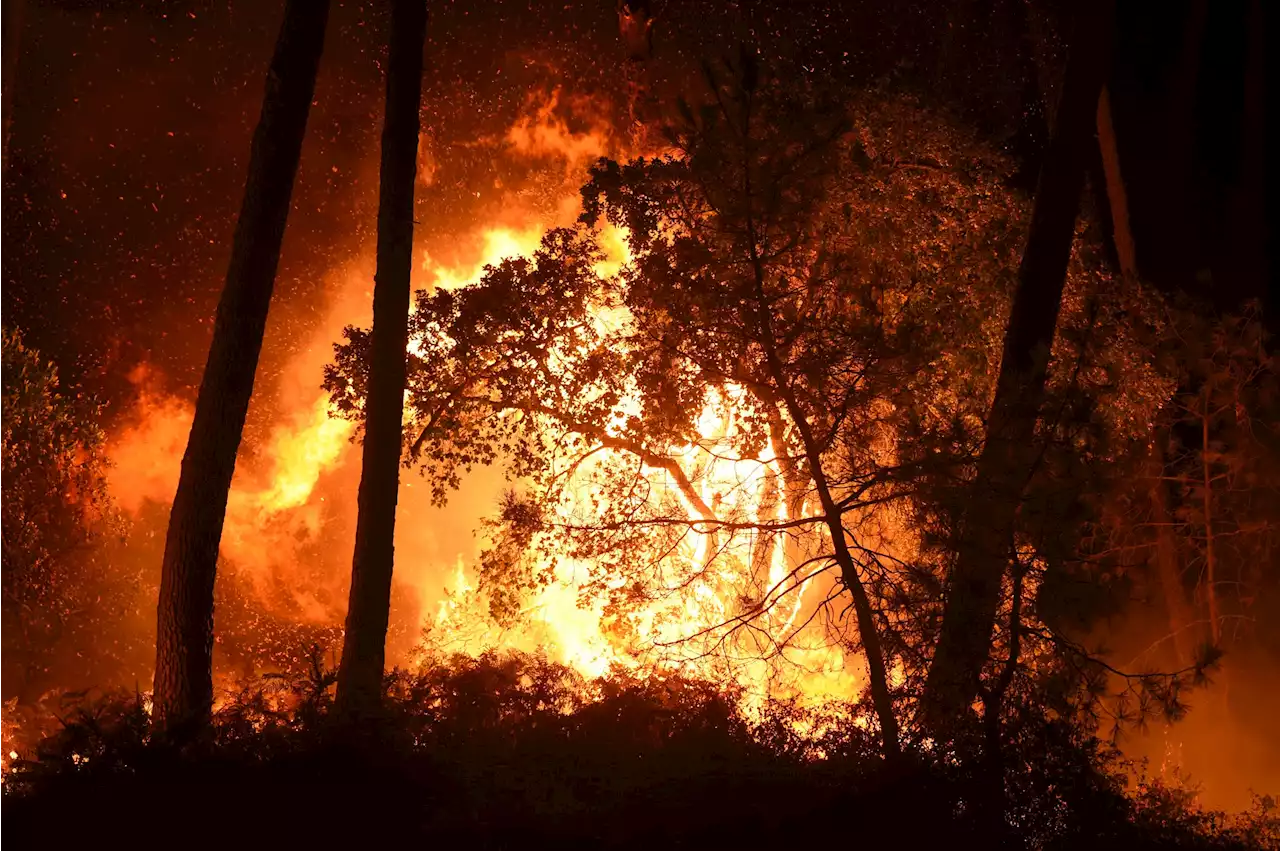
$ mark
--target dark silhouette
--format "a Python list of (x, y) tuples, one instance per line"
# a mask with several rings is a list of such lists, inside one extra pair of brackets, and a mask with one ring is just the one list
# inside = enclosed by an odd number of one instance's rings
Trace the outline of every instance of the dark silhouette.
[(925, 715), (934, 727), (946, 727), (966, 711), (978, 692), (981, 672), (988, 659), (1003, 577), (1011, 555), (1015, 523), (1021, 496), (1035, 460), (1034, 437), (1071, 249), (1087, 159), (1091, 151), (1099, 98), (1108, 71), (1113, 35), (1113, 6), (1111, 0), (1100, 0), (1080, 12), (1050, 144), (1041, 171), (1029, 236), (1024, 252), (1004, 344), (999, 378), (987, 425), (986, 439), (978, 462), (968, 518), (962, 524), (940, 635), (923, 698)]
[(1131, 228), (1127, 196), (1114, 127), (1113, 109), (1108, 91), (1104, 85), (1100, 93), (1097, 115), (1097, 128), (1107, 208), (1111, 225), (1111, 240), (1114, 247), (1118, 269), (1123, 276), (1131, 278), (1137, 274), (1136, 252)]
[[(320, 668), (287, 684), (292, 697), (287, 712), (264, 711), (261, 681), (221, 708), (214, 721), (220, 743), (173, 755), (147, 736), (146, 716), (130, 696), (80, 709), (34, 759), (5, 780), (5, 838), (47, 839), (53, 824), (63, 845), (132, 829), (144, 817), (161, 830), (182, 831), (200, 823), (205, 844), (325, 848), (350, 841), (362, 848), (385, 843), (490, 848), (577, 848), (646, 849), (680, 847), (755, 849), (838, 845), (854, 824), (860, 841), (901, 849), (999, 847), (1239, 851), (1275, 847), (1280, 821), (1264, 807), (1233, 817), (1202, 810), (1173, 790), (1153, 784), (1125, 797), (1121, 762), (1094, 749), (1069, 723), (1032, 717), (1007, 739), (1010, 773), (1008, 846), (998, 846), (973, 811), (977, 793), (970, 763), (916, 754), (906, 770), (884, 771), (870, 731), (848, 720), (835, 722), (820, 760), (789, 723), (816, 719), (787, 704), (773, 705), (762, 720), (752, 720), (714, 684), (673, 676), (657, 681), (616, 676), (596, 682), (597, 692), (571, 670), (531, 655), (441, 658), (416, 674), (396, 673), (383, 734), (352, 748), (342, 726), (333, 724), (329, 673)], [(263, 816), (264, 801), (276, 810), (295, 817)]]
[(154, 704), (157, 720), (172, 734), (180, 737), (208, 722), (212, 699), (213, 598), (217, 559), (230, 486), (261, 349), (264, 331), (328, 19), (329, 0), (289, 0), (270, 67), (261, 115), (253, 138), (248, 175), (225, 284), (168, 527), (158, 606)]
[(383, 669), (394, 558), (394, 533), (399, 480), (413, 238), (413, 201), (416, 176), (424, 45), (427, 19), (426, 0), (398, 0), (393, 4), (382, 145), (376, 276), (362, 474), (358, 499), (359, 508), (343, 654), (337, 682), (337, 701), (342, 711), (357, 711), (378, 703)]

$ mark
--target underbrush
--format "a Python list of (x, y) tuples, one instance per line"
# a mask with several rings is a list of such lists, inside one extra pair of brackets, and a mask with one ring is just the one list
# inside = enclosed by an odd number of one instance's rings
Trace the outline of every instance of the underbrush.
[[(593, 682), (537, 657), (508, 655), (442, 660), (417, 672), (388, 675), (385, 714), (356, 726), (339, 723), (331, 708), (333, 677), (317, 663), (307, 678), (256, 680), (224, 702), (207, 737), (176, 750), (153, 737), (144, 701), (135, 695), (114, 695), (81, 706), (27, 756), (12, 763), (4, 784), (3, 839), (55, 847), (149, 840), (196, 847), (330, 847), (342, 843), (457, 842), (475, 848), (790, 848), (822, 843), (892, 843), (893, 848), (993, 847), (993, 838), (980, 825), (971, 760), (934, 758), (918, 750), (893, 771), (885, 768), (856, 706), (813, 710), (776, 702), (749, 717), (717, 685), (679, 678), (637, 678), (617, 675)], [(1010, 738), (1005, 808), (1009, 846), (1052, 849), (1077, 847), (1234, 849), (1276, 847), (1280, 823), (1266, 806), (1241, 817), (1202, 812), (1182, 791), (1150, 784), (1126, 791), (1117, 758), (1088, 737), (1059, 723), (1046, 722)]]

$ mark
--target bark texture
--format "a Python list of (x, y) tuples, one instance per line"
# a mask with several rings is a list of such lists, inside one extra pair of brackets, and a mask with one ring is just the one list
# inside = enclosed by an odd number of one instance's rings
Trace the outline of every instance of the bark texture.
[(200, 728), (208, 721), (212, 699), (213, 596), (218, 553), (230, 486), (261, 349), (266, 321), (327, 24), (329, 0), (289, 0), (269, 70), (261, 115), (253, 138), (247, 179), (229, 266), (167, 532), (157, 616), (157, 648), (154, 690), (156, 720), (175, 737)]
[(951, 572), (940, 637), (927, 679), (922, 708), (928, 725), (942, 731), (968, 711), (979, 691), (981, 673), (988, 660), (995, 618), (1000, 604), (1002, 584), (1012, 552), (1015, 523), (1023, 491), (1035, 460), (1035, 431), (1059, 311), (1087, 161), (1092, 148), (1098, 99), (1109, 69), (1114, 25), (1112, 0), (1092, 0), (1077, 19), (1055, 125), (1039, 179), (1030, 232), (1021, 263), (1014, 300), (1007, 326), (999, 377), (966, 516), (960, 525), (956, 563)]
[(413, 212), (427, 9), (425, 0), (396, 0), (393, 5), (386, 89), (386, 109), (382, 141), (376, 272), (368, 397), (366, 401), (362, 473), (358, 498), (358, 516), (346, 628), (337, 684), (338, 709), (349, 714), (376, 708), (380, 701), (394, 559), (394, 538), (401, 452), (413, 237)]

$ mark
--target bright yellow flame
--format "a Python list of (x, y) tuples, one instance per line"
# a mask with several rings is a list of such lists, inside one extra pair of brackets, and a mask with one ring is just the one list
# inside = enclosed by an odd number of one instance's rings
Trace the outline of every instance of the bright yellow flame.
[(253, 495), (252, 499), (262, 511), (277, 512), (302, 505), (308, 501), (321, 473), (334, 465), (347, 447), (353, 424), (346, 420), (333, 417), (327, 395), (320, 395), (308, 413), (293, 428), (281, 428), (275, 433), (269, 452), (274, 464), (274, 472), (268, 489)]
[[(617, 666), (633, 669), (653, 664), (705, 675), (734, 677), (757, 698), (782, 691), (818, 698), (852, 696), (858, 682), (841, 650), (824, 646), (789, 648), (787, 658), (798, 665), (782, 671), (763, 658), (703, 656), (704, 645), (678, 641), (717, 625), (741, 609), (733, 590), (741, 585), (743, 564), (761, 572), (765, 589), (782, 582), (791, 568), (781, 536), (740, 535), (731, 539), (700, 526), (673, 558), (706, 568), (678, 597), (649, 605), (611, 624), (599, 597), (584, 596), (587, 566), (563, 558), (552, 569), (555, 578), (536, 592), (519, 627), (502, 631), (489, 618), (462, 557), (446, 582), (430, 579), (453, 555), (431, 562), (404, 510), (406, 498), (421, 491), (407, 474), (402, 483), (396, 580), (419, 593), (420, 611), (449, 648), (476, 653), (497, 647), (541, 651), (591, 677)], [(353, 517), (357, 451), (350, 422), (329, 417), (328, 400), (314, 388), (344, 325), (368, 325), (373, 261), (367, 256), (329, 283), (330, 306), (314, 339), (288, 359), (279, 388), (274, 426), (265, 442), (239, 458), (222, 539), (222, 555), (250, 584), (268, 611), (283, 591), (294, 604), (288, 615), (319, 624), (341, 624), (342, 613), (332, 603), (346, 595), (316, 593), (314, 574), (303, 574), (300, 541), (336, 541), (324, 532), (331, 515), (323, 494), (343, 495), (345, 532)], [(566, 164), (560, 201), (549, 214), (527, 212), (515, 196), (505, 199), (500, 219), (458, 236), (443, 257), (421, 256), (422, 283), (447, 288), (465, 287), (506, 258), (534, 255), (548, 229), (573, 223), (580, 209), (578, 190), (586, 165), (597, 156), (623, 153), (608, 130), (588, 122), (586, 132), (573, 131), (561, 115), (567, 100), (556, 92), (542, 99), (498, 141), (507, 155), (560, 159)], [(787, 499), (762, 496), (777, 486), (779, 472), (773, 446), (757, 459), (733, 459), (730, 445), (739, 426), (742, 391), (732, 387), (708, 394), (698, 420), (699, 440), (667, 450), (694, 483), (699, 500), (716, 510), (762, 521), (787, 521)], [(174, 493), (192, 414), (190, 403), (163, 394), (142, 374), (136, 421), (112, 440), (112, 492), (125, 508), (136, 512), (148, 499), (165, 505)], [(594, 271), (604, 278), (619, 274), (631, 260), (626, 231), (605, 225), (596, 236), (603, 256)], [(765, 625), (780, 635), (792, 629), (815, 602), (807, 582), (763, 616)], [(674, 497), (692, 519), (706, 519), (664, 470), (644, 470), (658, 493)], [(590, 504), (592, 471), (611, 457), (606, 452), (581, 468), (573, 486), (577, 504), (561, 507), (567, 512)], [(614, 333), (631, 321), (625, 310), (601, 307), (593, 318), (600, 334)], [(345, 585), (347, 558), (333, 558), (328, 585)], [(639, 413), (638, 397), (620, 402), (619, 413)], [(417, 548), (399, 546), (407, 532)], [(344, 479), (324, 480), (343, 469)]]
[(437, 262), (427, 252), (423, 253), (422, 270), (434, 274), (434, 285), (439, 288), (452, 289), (467, 285), (480, 279), (486, 267), (499, 265), (504, 259), (532, 255), (537, 249), (546, 229), (540, 225), (534, 224), (522, 229), (502, 227), (484, 230), (481, 236), (480, 258), (474, 262), (457, 267), (446, 266)]

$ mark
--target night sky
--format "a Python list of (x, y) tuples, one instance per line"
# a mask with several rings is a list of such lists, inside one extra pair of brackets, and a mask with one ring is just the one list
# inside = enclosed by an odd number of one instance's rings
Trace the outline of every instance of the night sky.
[[(97, 10), (29, 3), (24, 14), (4, 195), (4, 306), (6, 322), (23, 326), (34, 343), (95, 389), (107, 390), (139, 360), (148, 360), (169, 376), (177, 391), (197, 384), (225, 271), (253, 128), (260, 108), (264, 72), (280, 19), (280, 3), (158, 3), (139, 11), (117, 3)], [(617, 50), (613, 12), (597, 3), (578, 8), (556, 6), (556, 17), (531, 13), (524, 4), (495, 4), (484, 18), (466, 11), (471, 4), (436, 3), (433, 8), (423, 124), (441, 158), (440, 180), (417, 198), (430, 220), (419, 231), (419, 246), (476, 214), (495, 166), (482, 149), (464, 144), (508, 128), (533, 88), (586, 85), (582, 77), (609, 72), (581, 62), (580, 56), (609, 55)], [(361, 4), (335, 3), (294, 198), (263, 362), (265, 376), (323, 305), (319, 280), (373, 236), (386, 21)]]
[[(74, 379), (111, 399), (134, 364), (147, 360), (170, 378), (174, 392), (195, 392), (226, 265), (266, 68), (281, 15), (280, 2), (27, 2), (6, 4), (5, 90), (12, 93), (3, 195), (3, 305), (6, 324), (19, 326)], [(1121, 17), (1119, 57), (1112, 86), (1143, 271), (1166, 288), (1198, 289), (1226, 304), (1267, 294), (1261, 179), (1265, 95), (1258, 71), (1261, 3), (1210, 3), (1197, 40), (1185, 36), (1198, 4), (1184, 0), (1164, 5), (1161, 16), (1130, 10)], [(419, 194), (418, 248), (447, 247), (451, 233), (493, 213), (504, 192), (528, 179), (476, 141), (505, 131), (534, 92), (556, 88), (618, 109), (624, 98), (624, 63), (613, 0), (522, 2), (433, 2), (429, 27), (423, 125), (438, 166), (436, 183)], [(1010, 2), (971, 0), (961, 5), (981, 21), (947, 40), (946, 4), (719, 2), (656, 2), (654, 86), (665, 99), (698, 77), (697, 60), (729, 51), (739, 38), (794, 57), (805, 72), (824, 66), (851, 77), (940, 74), (970, 100), (969, 116), (1001, 145), (1018, 129), (1020, 42)], [(324, 306), (320, 278), (373, 238), (386, 19), (380, 3), (337, 2), (334, 6), (287, 233), (261, 372), (265, 377)], [(1046, 3), (1041, 60), (1061, 61), (1061, 24)], [(948, 43), (959, 54), (967, 65), (940, 69)]]

